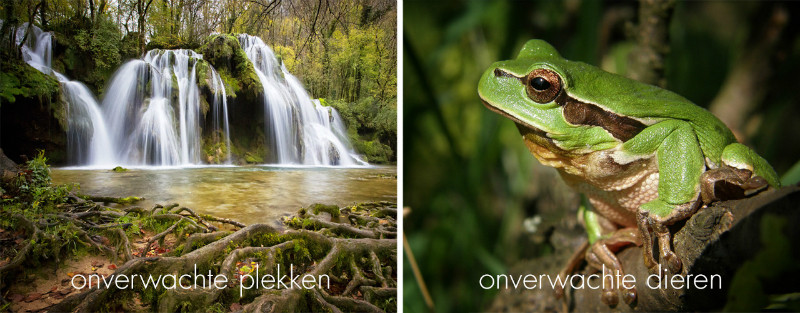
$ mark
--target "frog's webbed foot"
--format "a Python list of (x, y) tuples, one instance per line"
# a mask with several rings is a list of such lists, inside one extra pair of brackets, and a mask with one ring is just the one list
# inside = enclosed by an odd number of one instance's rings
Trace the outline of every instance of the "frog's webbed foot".
[(701, 195), (703, 203), (707, 204), (719, 200), (726, 200), (741, 199), (759, 192), (765, 189), (769, 186), (767, 180), (760, 176), (753, 175), (753, 172), (745, 169), (740, 169), (724, 165), (722, 167), (709, 170), (703, 173), (701, 177)]
[(586, 261), (593, 267), (603, 272), (603, 290), (602, 299), (603, 303), (612, 307), (616, 306), (619, 302), (618, 295), (621, 291), (623, 300), (629, 305), (635, 301), (637, 297), (635, 286), (623, 286), (621, 280), (614, 281), (614, 279), (624, 277), (624, 273), (621, 264), (613, 251), (619, 250), (622, 247), (631, 244), (641, 245), (641, 241), (639, 239), (637, 230), (633, 228), (624, 228), (616, 231), (608, 237), (597, 240), (590, 246), (585, 255)]
[[(679, 205), (671, 205), (657, 199), (648, 203), (644, 204), (639, 212), (637, 219), (639, 229), (642, 235), (644, 259), (644, 265), (648, 268), (651, 273), (657, 273), (658, 265), (672, 273), (676, 274), (680, 272), (682, 267), (682, 262), (672, 250), (672, 235), (668, 227), (677, 221), (685, 219), (694, 213), (699, 207), (700, 201), (693, 201)], [(657, 241), (659, 252), (659, 261), (656, 260), (653, 253), (653, 241), (655, 237)], [(663, 217), (653, 212), (666, 212), (672, 212)]]

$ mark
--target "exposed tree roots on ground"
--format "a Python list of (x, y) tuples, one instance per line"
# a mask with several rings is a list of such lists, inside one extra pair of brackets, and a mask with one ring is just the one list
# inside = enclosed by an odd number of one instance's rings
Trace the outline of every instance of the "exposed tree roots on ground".
[[(0, 229), (0, 234), (11, 234), (11, 227), (17, 228), (17, 245), (4, 248), (0, 265), (0, 289), (4, 306), (14, 308), (15, 299), (9, 297), (9, 289), (26, 278), (21, 269), (33, 270), (53, 263), (57, 269), (62, 258), (82, 249), (90, 254), (102, 253), (111, 264), (116, 263), (113, 273), (86, 280), (90, 273), (70, 280), (70, 286), (84, 287), (45, 309), (51, 311), (93, 312), (98, 311), (174, 311), (178, 310), (218, 312), (361, 311), (375, 312), (396, 311), (397, 301), (396, 276), (396, 205), (387, 202), (363, 204), (341, 209), (335, 206), (313, 205), (284, 220), (287, 230), (264, 224), (245, 225), (236, 221), (199, 214), (191, 209), (174, 204), (147, 209), (139, 207), (108, 207), (99, 203), (126, 203), (132, 198), (85, 197), (68, 193), (59, 204), (38, 213), (3, 208), (0, 213), (6, 226)], [(143, 287), (148, 277), (164, 279), (159, 285)], [(222, 275), (227, 283), (213, 284), (209, 276)], [(130, 283), (120, 289), (114, 285), (123, 275)], [(272, 284), (263, 284), (263, 278), (273, 276)], [(304, 283), (304, 277), (314, 278), (316, 284)], [(69, 277), (57, 277), (64, 285)], [(195, 273), (207, 279), (197, 280)]]

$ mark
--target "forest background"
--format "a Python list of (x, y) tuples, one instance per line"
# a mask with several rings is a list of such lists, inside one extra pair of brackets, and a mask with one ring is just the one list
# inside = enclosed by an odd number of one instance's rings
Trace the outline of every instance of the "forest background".
[(83, 81), (100, 99), (114, 71), (128, 59), (138, 58), (149, 49), (198, 49), (213, 33), (232, 34), (245, 33), (261, 37), (275, 52), (293, 74), (299, 77), (313, 98), (320, 98), (323, 104), (335, 107), (346, 121), (350, 138), (356, 150), (373, 163), (391, 163), (396, 161), (397, 69), (396, 0), (359, 0), (355, 1), (315, 0), (276, 1), (255, 0), (12, 0), (2, 2), (0, 17), (3, 21), (0, 31), (0, 76), (0, 102), (13, 102), (18, 99), (42, 99), (58, 88), (54, 81), (46, 81), (23, 62), (13, 29), (28, 22), (54, 34), (54, 68), (72, 79)]

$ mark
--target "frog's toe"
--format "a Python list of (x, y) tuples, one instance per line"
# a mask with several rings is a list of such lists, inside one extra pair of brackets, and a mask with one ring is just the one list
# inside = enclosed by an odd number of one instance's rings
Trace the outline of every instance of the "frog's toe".
[(641, 210), (638, 214), (637, 219), (638, 228), (642, 237), (643, 259), (645, 267), (649, 270), (650, 273), (655, 273), (657, 272), (656, 268), (658, 264), (653, 255), (653, 230), (650, 224), (649, 212), (645, 210)]
[(703, 202), (707, 204), (715, 201), (740, 199), (757, 193), (767, 188), (769, 185), (766, 179), (760, 176), (754, 175), (752, 171), (745, 169), (739, 169), (726, 165), (704, 172), (701, 176), (701, 198)]
[(619, 304), (619, 299), (617, 293), (612, 290), (604, 290), (603, 294), (602, 295), (602, 302), (610, 307), (615, 307)]
[(678, 273), (680, 272), (682, 267), (682, 263), (681, 261), (674, 252), (670, 251), (668, 251), (663, 257), (664, 263), (666, 264), (661, 264), (672, 273)]
[(672, 237), (668, 227), (662, 223), (654, 222), (652, 226), (656, 233), (658, 238), (660, 262), (661, 265), (672, 273), (679, 273), (683, 265), (677, 255), (673, 252), (671, 247)]
[(623, 295), (623, 300), (629, 305), (631, 305), (636, 301), (637, 297), (637, 292), (635, 288), (631, 288), (629, 289), (624, 288), (622, 291)]

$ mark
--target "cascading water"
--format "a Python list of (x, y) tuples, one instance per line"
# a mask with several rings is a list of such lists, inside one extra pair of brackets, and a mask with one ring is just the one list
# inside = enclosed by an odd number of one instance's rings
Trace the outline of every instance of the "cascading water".
[(267, 146), (274, 162), (280, 164), (333, 165), (349, 165), (366, 164), (349, 146), (342, 121), (330, 122), (339, 118), (334, 108), (326, 108), (318, 102), (313, 102), (299, 80), (289, 72), (276, 58), (273, 52), (259, 37), (243, 34), (239, 36), (240, 44), (253, 64), (264, 90), (265, 122), (265, 131), (267, 138)]
[(112, 165), (114, 161), (105, 154), (104, 150), (113, 149), (113, 145), (108, 136), (107, 128), (96, 99), (86, 86), (79, 82), (70, 80), (64, 75), (55, 71), (51, 68), (52, 52), (52, 33), (43, 31), (39, 28), (25, 23), (16, 30), (16, 41), (18, 45), (25, 37), (25, 32), (30, 28), (31, 32), (21, 50), (24, 59), (29, 65), (46, 74), (53, 74), (61, 84), (63, 96), (66, 102), (68, 151), (71, 162), (78, 164)]
[[(197, 84), (196, 66), (203, 56), (190, 50), (150, 50), (142, 60), (134, 60), (125, 64), (115, 73), (103, 102), (109, 124), (114, 126), (111, 130), (111, 136), (114, 141), (121, 144), (115, 154), (117, 161), (122, 164), (145, 165), (189, 165), (201, 163), (200, 93)], [(211, 66), (215, 95), (221, 84), (221, 80)], [(225, 128), (224, 135), (229, 144), (226, 115), (224, 123)], [(223, 100), (223, 109), (227, 114), (227, 103)]]
[[(214, 96), (212, 111), (212, 122), (215, 130), (224, 130), (226, 158), (226, 164), (230, 164), (232, 159), (231, 156), (231, 144), (229, 135), (229, 131), (227, 101), (227, 94), (222, 80), (220, 76), (213, 67), (210, 67), (212, 78), (212, 83), (211, 87), (213, 88)], [(219, 131), (214, 131), (214, 139), (219, 142)], [(220, 128), (220, 124), (223, 124), (222, 128)]]
[[(52, 33), (24, 24), (17, 31), (17, 43), (22, 41), (26, 31), (31, 30), (22, 51), (25, 61), (39, 71), (56, 76), (62, 87), (62, 97), (66, 101), (68, 150), (71, 162), (76, 164), (103, 167), (119, 165), (189, 165), (202, 163), (201, 99), (197, 81), (206, 79), (213, 94), (211, 109), (211, 132), (213, 143), (217, 144), (217, 159), (228, 164), (232, 163), (227, 96), (222, 78), (212, 66), (207, 64), (209, 77), (197, 77), (197, 63), (202, 62), (202, 55), (190, 50), (150, 50), (142, 59), (129, 61), (120, 67), (109, 82), (101, 107), (86, 86), (51, 69), (52, 47)], [(323, 106), (317, 100), (312, 100), (298, 79), (279, 62), (270, 48), (257, 36), (239, 35), (240, 44), (253, 64), (264, 90), (265, 124), (270, 162), (278, 164), (333, 165), (367, 165), (350, 147), (343, 121), (335, 109)]]

